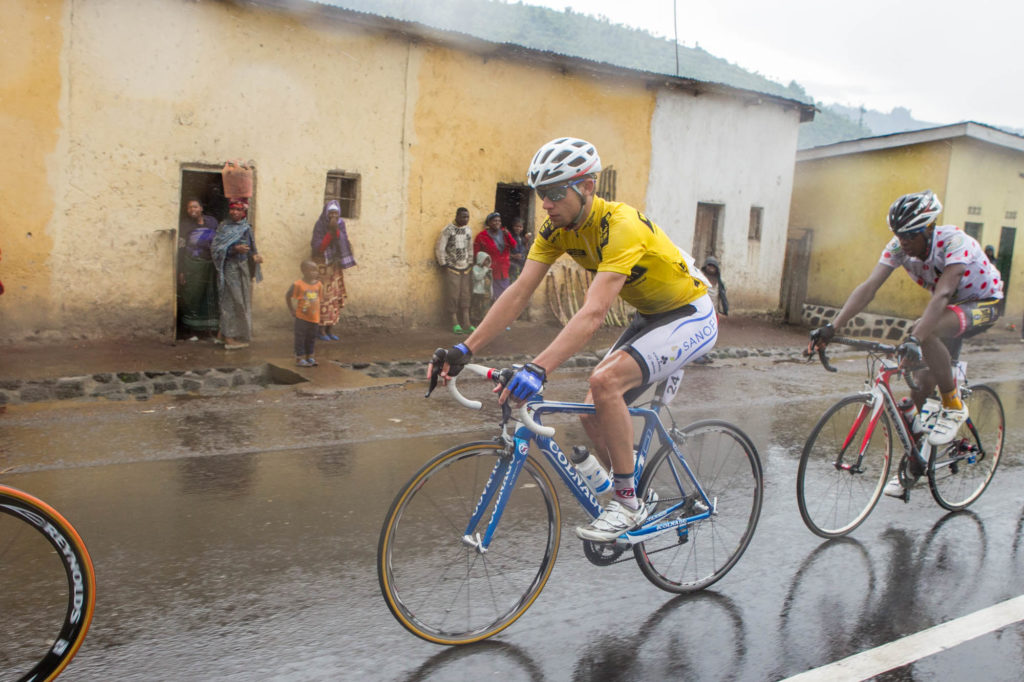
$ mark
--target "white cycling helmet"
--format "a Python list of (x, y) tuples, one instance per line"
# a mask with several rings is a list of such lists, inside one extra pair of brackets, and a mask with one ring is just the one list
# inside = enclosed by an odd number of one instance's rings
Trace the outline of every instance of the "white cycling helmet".
[(919, 231), (931, 224), (942, 210), (942, 205), (937, 196), (930, 189), (923, 192), (908, 194), (901, 197), (892, 204), (888, 212), (887, 221), (889, 228), (896, 234), (907, 234)]
[(569, 137), (562, 137), (549, 141), (537, 151), (531, 162), (528, 172), (528, 183), (531, 188), (554, 183), (567, 183), (583, 176), (598, 173), (601, 169), (601, 162), (596, 149), (592, 144), (581, 139)]

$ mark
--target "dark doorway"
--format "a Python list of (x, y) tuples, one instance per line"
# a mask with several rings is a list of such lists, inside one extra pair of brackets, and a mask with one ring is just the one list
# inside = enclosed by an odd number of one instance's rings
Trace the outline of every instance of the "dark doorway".
[(784, 314), (786, 323), (794, 325), (802, 325), (802, 309), (806, 298), (807, 286), (807, 274), (809, 269), (813, 232), (809, 229), (791, 231), (787, 241), (783, 271), (780, 304)]
[(1010, 291), (1009, 287), (1012, 268), (1012, 260), (1015, 241), (1016, 228), (1003, 226), (1001, 230), (1000, 239), (996, 254), (996, 267), (998, 268), (1003, 283), (1004, 297), (1001, 304), (1001, 313), (1005, 310), (1006, 301)]
[(498, 183), (496, 190), (494, 210), (500, 213), (502, 218), (502, 224), (507, 227), (511, 225), (513, 218), (520, 217), (526, 226), (531, 225), (530, 218), (531, 209), (530, 202), (532, 192), (529, 186)]
[(196, 198), (202, 205), (204, 213), (213, 217), (219, 222), (227, 217), (228, 201), (224, 195), (221, 170), (213, 167), (209, 169), (195, 168), (182, 170), (182, 176), (179, 212), (179, 230), (176, 241), (178, 246), (175, 252), (175, 261), (174, 265), (176, 293), (175, 318), (176, 339), (189, 339), (198, 333), (183, 322), (182, 290), (183, 267), (182, 258), (186, 235), (180, 231), (187, 217), (186, 208), (189, 201)]
[(693, 249), (691, 253), (698, 266), (702, 265), (709, 256), (721, 257), (718, 251), (718, 240), (721, 217), (723, 206), (719, 204), (698, 203), (693, 244)]

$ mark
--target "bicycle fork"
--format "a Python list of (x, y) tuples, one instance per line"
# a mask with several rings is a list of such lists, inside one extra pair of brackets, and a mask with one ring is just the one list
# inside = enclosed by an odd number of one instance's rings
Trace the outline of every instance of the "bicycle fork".
[[(504, 455), (500, 457), (494, 466), (468, 522), (461, 540), (464, 545), (474, 548), (480, 554), (486, 553), (509, 497), (514, 489), (527, 455), (528, 443), (519, 441)], [(497, 494), (483, 537), (476, 529), (496, 494)]]

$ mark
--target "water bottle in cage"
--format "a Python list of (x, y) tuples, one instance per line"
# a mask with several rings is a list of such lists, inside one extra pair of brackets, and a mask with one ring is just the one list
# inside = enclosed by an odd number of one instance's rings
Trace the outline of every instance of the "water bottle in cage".
[(923, 431), (923, 425), (916, 406), (910, 397), (904, 397), (898, 402), (898, 407), (905, 421), (913, 436), (919, 436)]
[(591, 454), (585, 446), (575, 445), (570, 459), (577, 470), (582, 476), (594, 493), (601, 493), (611, 488), (611, 481), (607, 473), (595, 456)]

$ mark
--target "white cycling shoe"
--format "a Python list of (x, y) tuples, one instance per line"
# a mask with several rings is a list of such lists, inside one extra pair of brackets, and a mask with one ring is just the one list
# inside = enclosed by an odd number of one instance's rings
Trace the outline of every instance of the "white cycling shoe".
[[(893, 475), (883, 489), (883, 494), (890, 497), (899, 498), (903, 498), (904, 494), (904, 488), (901, 483), (898, 475)], [(915, 485), (917, 481), (915, 478)]]
[(941, 409), (928, 437), (928, 441), (931, 445), (938, 446), (944, 445), (952, 441), (959, 430), (960, 426), (964, 424), (968, 416), (968, 411), (966, 405), (962, 409), (958, 409), (943, 408)]
[(616, 499), (612, 499), (605, 507), (601, 514), (589, 526), (581, 526), (576, 528), (576, 534), (580, 539), (598, 542), (611, 542), (626, 532), (640, 526), (649, 515), (647, 504), (641, 504), (639, 508), (635, 510), (629, 508)]

